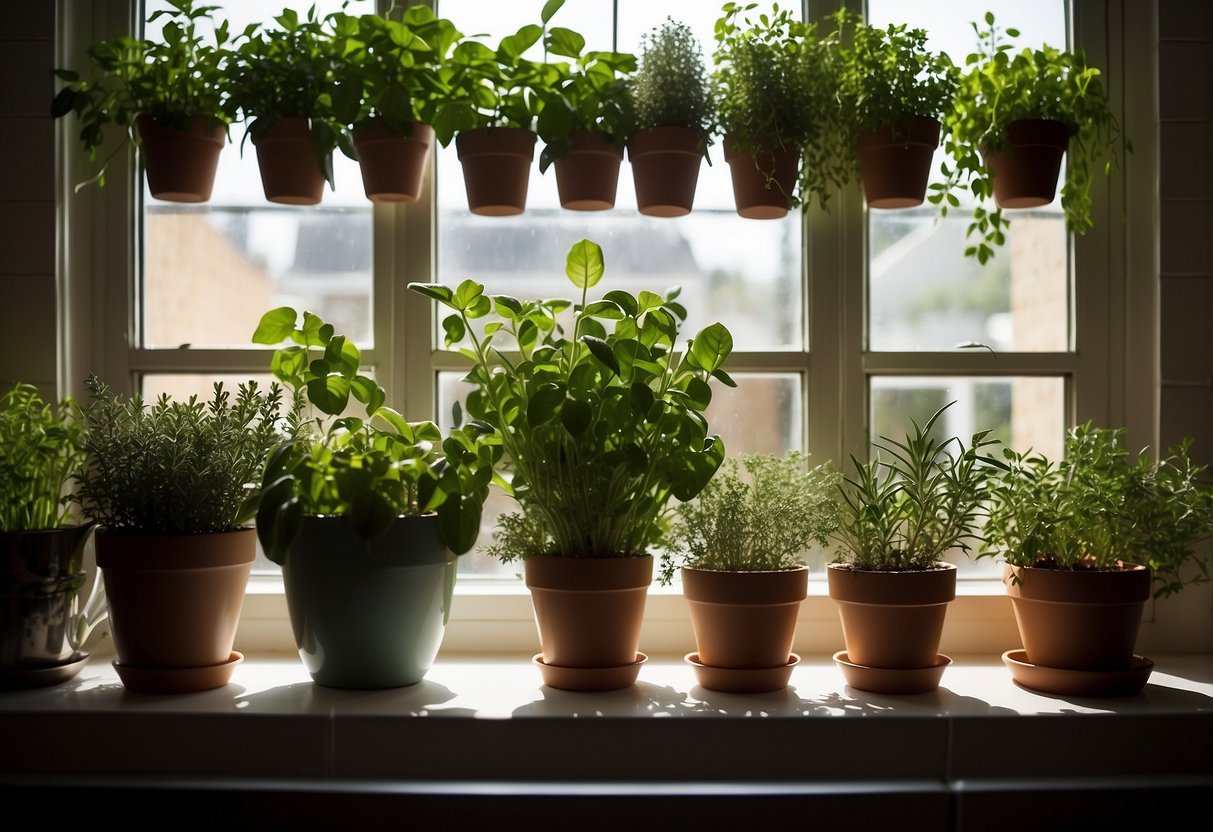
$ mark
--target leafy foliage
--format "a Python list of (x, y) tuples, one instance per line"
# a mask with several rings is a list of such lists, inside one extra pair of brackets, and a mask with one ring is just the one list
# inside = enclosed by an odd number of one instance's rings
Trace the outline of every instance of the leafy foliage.
[(714, 127), (716, 114), (712, 90), (701, 47), (690, 27), (668, 17), (665, 22), (646, 33), (642, 38), (640, 59), (632, 84), (637, 129), (672, 126), (685, 127), (699, 131), (706, 139)]
[(979, 49), (967, 57), (955, 102), (945, 121), (945, 147), (953, 163), (943, 165), (944, 182), (934, 184), (930, 201), (941, 206), (942, 215), (959, 204), (952, 191), (966, 188), (978, 202), (967, 235), (977, 239), (964, 252), (984, 264), (995, 255), (995, 247), (1003, 244), (1008, 222), (997, 207), (991, 211), (982, 204), (993, 198), (992, 182), (983, 155), (1008, 149), (1007, 125), (1021, 119), (1043, 119), (1061, 122), (1069, 137), (1061, 202), (1068, 230), (1081, 235), (1092, 227), (1090, 190), (1092, 166), (1106, 153), (1105, 174), (1119, 161), (1117, 149), (1120, 131), (1097, 68), (1087, 64), (1083, 50), (1067, 51), (1050, 46), (1014, 51), (1014, 45), (1003, 38), (1018, 38), (1018, 30), (997, 28), (992, 12), (985, 14), (986, 29), (973, 22)]
[[(469, 279), (452, 288), (439, 284), (412, 283), (409, 288), (453, 310), (443, 321), (446, 344), (474, 362), (465, 380), (474, 387), (465, 406), (474, 426), (489, 432), (504, 451), (501, 486), (516, 499), (523, 515), (503, 521), (504, 535), (490, 551), (507, 561), (542, 553), (568, 557), (621, 557), (641, 555), (661, 541), (667, 528), (670, 499), (691, 500), (704, 488), (724, 459), (723, 443), (709, 432), (704, 413), (712, 397), (709, 378), (735, 386), (722, 367), (733, 346), (730, 332), (718, 322), (708, 326), (687, 343), (683, 353), (674, 352), (686, 310), (676, 301), (677, 289), (664, 295), (613, 290), (591, 303), (586, 295), (605, 273), (601, 247), (585, 239), (570, 248), (565, 273), (582, 294), (579, 303), (561, 299), (523, 301), (506, 295), (485, 295), (483, 286)], [(562, 313), (572, 307), (572, 331), (566, 336)], [(498, 345), (506, 342), (519, 353), (512, 358)]]
[(77, 493), (86, 517), (111, 530), (168, 533), (205, 533), (235, 529), (251, 518), (257, 507), (256, 487), (267, 455), (280, 439), (281, 389), (276, 383), (263, 393), (254, 380), (241, 384), (234, 402), (221, 383), (215, 383), (212, 399), (206, 403), (191, 395), (188, 401), (175, 401), (163, 394), (150, 406), (138, 394), (124, 400), (93, 374), (85, 381), (92, 401), (84, 412), (87, 464), (80, 476)]
[(814, 542), (824, 546), (839, 524), (841, 502), (838, 497), (839, 474), (824, 464), (806, 469), (805, 460), (798, 451), (781, 457), (770, 454), (747, 454), (726, 460), (724, 470), (717, 472), (694, 500), (675, 506), (676, 518), (668, 542), (671, 550), (662, 556), (661, 582), (668, 585), (679, 567), (727, 571), (769, 571), (795, 568), (804, 564), (803, 555)]
[[(442, 540), (457, 555), (471, 549), (479, 533), (481, 512), (499, 450), (478, 440), (483, 432), (473, 425), (444, 437), (433, 421), (409, 422), (385, 404), (386, 392), (375, 380), (361, 372), (361, 353), (355, 345), (314, 314), (283, 307), (265, 312), (253, 336), (253, 343), (273, 345), (290, 342), (273, 353), (270, 372), (291, 390), (294, 402), (291, 436), (272, 450), (262, 479), (260, 507), (256, 519), (258, 535), (267, 556), (281, 565), (298, 535), (304, 515), (337, 515), (345, 517), (358, 536), (369, 541), (384, 533), (397, 516), (437, 512)], [(365, 406), (366, 418), (345, 414), (351, 397)]]
[(200, 22), (211, 19), (214, 6), (195, 6), (193, 0), (169, 0), (171, 8), (152, 13), (147, 22), (166, 17), (161, 41), (124, 36), (95, 42), (88, 50), (91, 73), (86, 77), (75, 70), (57, 69), (55, 75), (67, 84), (55, 96), (50, 111), (56, 119), (75, 112), (80, 122), (79, 139), (91, 160), (105, 141), (106, 125), (114, 125), (126, 132), (123, 140), (108, 156), (98, 173), (82, 186), (94, 181), (103, 186), (109, 161), (126, 146), (127, 141), (140, 142), (134, 125), (140, 115), (150, 115), (158, 124), (185, 129), (194, 115), (204, 115), (226, 125), (234, 119), (227, 97), (226, 74), (231, 55), (227, 20), (214, 25), (209, 36), (200, 30)]
[(874, 460), (862, 464), (852, 455), (853, 475), (845, 477), (841, 489), (845, 505), (841, 524), (835, 536), (839, 551), (834, 561), (863, 571), (903, 571), (931, 569), (953, 548), (969, 553), (971, 540), (980, 540), (977, 527), (985, 508), (991, 477), (997, 463), (981, 452), (995, 441), (988, 438), (989, 431), (974, 433), (968, 448), (955, 436), (941, 442), (931, 434), (950, 403), (934, 413), (922, 426), (912, 419), (913, 432), (900, 441), (881, 436)]
[(1068, 431), (1063, 458), (1054, 462), (1037, 453), (1004, 450), (1005, 468), (992, 482), (990, 514), (985, 525), (986, 546), (981, 556), (999, 555), (1008, 563), (1017, 566), (1069, 569), (1114, 569), (1119, 562), (1147, 563), (1153, 571), (1156, 597), (1174, 594), (1189, 584), (1210, 580), (1209, 563), (1191, 548), (1213, 531), (1213, 489), (1206, 478), (1206, 468), (1192, 463), (1189, 438), (1172, 448), (1161, 459), (1152, 459), (1145, 450), (1132, 456), (1123, 444), (1125, 429), (1098, 428), (1087, 422)]
[(65, 491), (85, 460), (84, 433), (77, 406), (70, 397), (62, 400), (56, 408), (43, 400), (36, 387), (19, 381), (0, 398), (0, 532), (47, 530), (72, 524), (71, 495)]

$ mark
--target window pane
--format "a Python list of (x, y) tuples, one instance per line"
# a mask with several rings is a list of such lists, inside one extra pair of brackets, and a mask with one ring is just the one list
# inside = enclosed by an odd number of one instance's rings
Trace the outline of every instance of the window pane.
[[(971, 205), (963, 201), (941, 222), (935, 206), (890, 211), (872, 210), (868, 212), (869, 348), (876, 351), (947, 350), (972, 340), (1002, 351), (1063, 351), (1069, 349), (1069, 242), (1058, 200), (1041, 209), (1003, 212), (1010, 224), (1006, 242), (986, 267), (963, 255)], [(977, 45), (970, 21), (981, 21), (987, 9), (993, 11), (1000, 27), (1020, 28), (1019, 48), (1047, 43), (1060, 47), (1067, 43), (1066, 4), (1061, 0), (1002, 0), (998, 3), (972, 0), (947, 4), (898, 0), (868, 0), (869, 20), (876, 24), (903, 23), (928, 30), (930, 49), (947, 52), (959, 66)], [(942, 148), (936, 151), (931, 181), (940, 181), (939, 167), (944, 158)]]
[[(326, 188), (321, 205), (303, 207), (274, 205), (265, 199), (253, 145), (244, 141), (245, 125), (236, 124), (222, 153), (211, 201), (197, 207), (153, 200), (144, 183), (143, 258), (141, 303), (142, 343), (146, 347), (211, 346), (247, 347), (263, 311), (285, 304), (313, 311), (362, 346), (371, 347), (371, 203), (366, 199), (358, 166), (338, 151), (334, 156), (335, 192)], [(256, 0), (237, 3), (228, 1), (215, 13), (218, 19), (229, 19), (233, 33), (252, 22), (271, 22), (287, 6), (305, 13), (312, 3)], [(341, 9), (341, 0), (323, 0), (315, 4), (320, 15)], [(147, 14), (170, 7), (166, 0), (147, 0)], [(351, 4), (351, 14), (372, 10), (371, 2)], [(157, 37), (162, 20), (147, 25), (148, 37)]]

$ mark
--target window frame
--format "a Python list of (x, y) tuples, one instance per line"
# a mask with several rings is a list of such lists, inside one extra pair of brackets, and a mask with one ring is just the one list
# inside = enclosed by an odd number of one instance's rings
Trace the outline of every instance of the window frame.
[[(866, 352), (866, 228), (862, 195), (857, 182), (831, 199), (829, 212), (816, 207), (803, 214), (802, 311), (807, 340), (802, 351), (738, 351), (730, 359), (729, 370), (800, 373), (803, 442), (816, 459), (845, 460), (850, 452), (862, 457), (868, 446), (868, 379), (873, 375), (1066, 376), (1066, 424), (1088, 420), (1126, 426), (1137, 445), (1158, 445), (1157, 161), (1152, 113), (1157, 93), (1149, 38), (1151, 6), (1115, 0), (1069, 0), (1072, 41), (1084, 45), (1091, 63), (1102, 66), (1125, 133), (1133, 137), (1135, 151), (1111, 182), (1093, 176), (1094, 230), (1073, 240), (1072, 352)], [(114, 219), (141, 216), (143, 193), (131, 150), (112, 160), (106, 188), (72, 192), (90, 168), (68, 124), (55, 124), (59, 166), (57, 219), (60, 284), (60, 390), (82, 398), (85, 374), (97, 371), (119, 392), (131, 393), (143, 373), (264, 373), (266, 357), (260, 349), (147, 349), (138, 341), (140, 223)], [(432, 301), (407, 291), (407, 282), (434, 280), (437, 249), (435, 165), (432, 158), (418, 203), (373, 205), (373, 348), (364, 352), (397, 408), (411, 419), (434, 418), (438, 372), (467, 367), (463, 358), (435, 347)], [(534, 646), (534, 628), (529, 598), (521, 583), (462, 576), (444, 649), (451, 652), (520, 652)], [(977, 578), (963, 582), (944, 634), (957, 652), (999, 652), (1018, 638), (1001, 582)], [(56, 66), (83, 65), (86, 44), (135, 28), (142, 0), (97, 0), (88, 8), (59, 0)], [(240, 634), (248, 649), (291, 650), (291, 638), (280, 578), (258, 577), (251, 581)], [(690, 643), (690, 623), (678, 590), (654, 586), (646, 619), (645, 642), (653, 652), (677, 652)], [(802, 614), (797, 649), (828, 653), (841, 643), (835, 612), (819, 576), (814, 576)], [(837, 8), (837, 0), (803, 0), (803, 11), (814, 20)], [(1157, 635), (1166, 646), (1182, 643), (1183, 620), (1163, 627)], [(1124, 69), (1140, 63), (1151, 68), (1128, 77)], [(863, 11), (863, 0), (847, 0), (847, 6)], [(390, 4), (376, 0), (380, 14)]]

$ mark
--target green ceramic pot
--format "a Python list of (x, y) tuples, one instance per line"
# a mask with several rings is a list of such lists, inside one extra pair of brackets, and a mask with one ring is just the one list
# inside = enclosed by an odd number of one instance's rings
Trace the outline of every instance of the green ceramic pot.
[(301, 531), (283, 566), (284, 587), (296, 643), (301, 657), (315, 683), (333, 688), (378, 689), (412, 685), (422, 680), (436, 658), (448, 623), (458, 560), (439, 538), (437, 515), (398, 518), (383, 535), (370, 542), (360, 539), (342, 517), (306, 517)]

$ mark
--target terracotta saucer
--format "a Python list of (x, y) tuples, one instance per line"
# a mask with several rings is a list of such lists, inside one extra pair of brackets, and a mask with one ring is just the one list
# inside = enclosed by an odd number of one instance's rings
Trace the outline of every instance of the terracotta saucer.
[(59, 684), (74, 678), (87, 663), (90, 653), (83, 652), (63, 663), (37, 667), (0, 669), (0, 689), (18, 689), (44, 687)]
[(746, 669), (716, 667), (700, 663), (697, 651), (684, 655), (684, 661), (693, 667), (699, 686), (709, 690), (733, 693), (761, 693), (783, 689), (788, 685), (793, 669), (800, 661), (800, 657), (793, 652), (786, 664), (774, 667)]
[(244, 659), (243, 653), (233, 651), (228, 661), (217, 665), (187, 668), (154, 668), (125, 665), (114, 659), (113, 665), (120, 679), (126, 688), (134, 692), (161, 694), (172, 694), (204, 691), (225, 686), (229, 681), (235, 669)]
[(638, 653), (636, 661), (629, 664), (619, 666), (586, 668), (557, 666), (545, 664), (542, 659), (542, 652), (533, 656), (532, 661), (540, 670), (543, 682), (547, 686), (563, 690), (583, 692), (606, 691), (626, 688), (636, 682), (640, 668), (647, 660), (645, 653)]
[(1145, 685), (1155, 665), (1151, 659), (1136, 655), (1132, 657), (1130, 667), (1122, 670), (1094, 671), (1055, 668), (1027, 663), (1024, 649), (1007, 650), (1002, 656), (1003, 661), (1010, 671), (1014, 681), (1024, 687), (1038, 692), (1074, 696), (1128, 696), (1140, 692)]
[(953, 661), (947, 655), (939, 654), (935, 664), (929, 667), (902, 669), (880, 668), (861, 665), (850, 662), (845, 650), (834, 654), (833, 659), (840, 668), (848, 685), (853, 688), (869, 692), (887, 694), (913, 694), (931, 692), (939, 686), (944, 671)]

